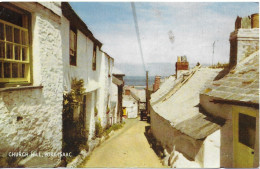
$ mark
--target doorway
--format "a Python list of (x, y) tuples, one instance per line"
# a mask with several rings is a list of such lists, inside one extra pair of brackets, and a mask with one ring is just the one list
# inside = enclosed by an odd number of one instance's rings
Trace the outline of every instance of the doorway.
[(234, 167), (245, 168), (251, 168), (253, 167), (255, 151), (254, 153), (256, 137), (256, 111), (254, 111), (248, 108), (237, 107), (233, 106), (235, 107), (232, 107), (233, 115), (233, 131), (234, 159)]

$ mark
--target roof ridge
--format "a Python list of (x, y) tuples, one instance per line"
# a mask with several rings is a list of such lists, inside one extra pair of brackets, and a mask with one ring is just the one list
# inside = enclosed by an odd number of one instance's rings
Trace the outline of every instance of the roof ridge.
[[(150, 104), (152, 105), (150, 106), (153, 106), (158, 103), (162, 101), (164, 101), (171, 97), (174, 94), (190, 79), (201, 67), (201, 65), (194, 67), (191, 71), (191, 72), (188, 77), (183, 80), (178, 79), (181, 80), (175, 84), (166, 94), (154, 102)], [(177, 80), (176, 78), (175, 82)]]

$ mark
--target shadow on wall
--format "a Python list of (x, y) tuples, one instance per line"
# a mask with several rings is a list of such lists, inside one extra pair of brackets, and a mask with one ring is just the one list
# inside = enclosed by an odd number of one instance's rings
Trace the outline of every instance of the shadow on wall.
[(151, 126), (147, 126), (146, 125), (144, 134), (150, 146), (157, 155), (159, 157), (162, 159), (165, 157), (163, 146), (158, 142), (157, 142), (156, 138), (152, 135), (151, 128)]

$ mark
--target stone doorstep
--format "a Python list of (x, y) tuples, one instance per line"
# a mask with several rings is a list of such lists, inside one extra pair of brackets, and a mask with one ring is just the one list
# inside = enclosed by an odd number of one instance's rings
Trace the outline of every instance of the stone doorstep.
[(81, 150), (80, 154), (73, 159), (66, 167), (69, 168), (75, 168), (83, 162), (85, 158), (89, 156), (94, 149), (106, 140), (113, 135), (114, 135), (114, 131), (112, 131), (109, 133), (109, 137), (102, 136), (101, 138), (98, 138), (94, 140), (91, 140), (89, 144), (89, 151), (84, 150), (86, 149)]

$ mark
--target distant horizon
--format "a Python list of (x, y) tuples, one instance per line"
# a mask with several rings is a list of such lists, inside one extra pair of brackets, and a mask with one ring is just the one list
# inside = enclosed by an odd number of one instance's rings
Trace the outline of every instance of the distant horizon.
[[(171, 75), (174, 75), (176, 70), (175, 69), (175, 64), (171, 63), (167, 63), (161, 62), (159, 63), (151, 63), (147, 65), (147, 68), (148, 74), (150, 77), (154, 77), (158, 75), (163, 77), (167, 77)], [(126, 75), (124, 76), (137, 77), (145, 77), (146, 75), (146, 74), (143, 69), (143, 65), (139, 63), (135, 64), (131, 63), (121, 63), (123, 64), (115, 65), (116, 69), (118, 69), (124, 73)], [(191, 63), (190, 65), (189, 63), (189, 68), (191, 68), (195, 67), (197, 63)], [(203, 66), (211, 66), (211, 64), (200, 64)]]

